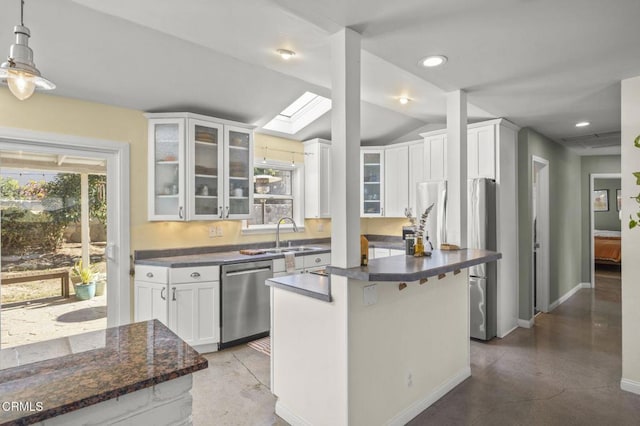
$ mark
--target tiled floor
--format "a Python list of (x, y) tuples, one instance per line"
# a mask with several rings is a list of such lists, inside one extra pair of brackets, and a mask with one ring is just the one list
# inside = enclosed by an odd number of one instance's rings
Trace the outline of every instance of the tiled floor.
[[(603, 273), (598, 275), (596, 289), (583, 289), (551, 313), (538, 315), (533, 329), (518, 329), (503, 339), (495, 339), (488, 343), (471, 342), (472, 376), (412, 421), (412, 425), (640, 425), (640, 396), (620, 391), (621, 363), (620, 283), (618, 274)], [(193, 401), (194, 425), (280, 425), (285, 423), (274, 414), (275, 399), (269, 391), (269, 357), (243, 345), (238, 347), (208, 355), (210, 368), (194, 374)]]

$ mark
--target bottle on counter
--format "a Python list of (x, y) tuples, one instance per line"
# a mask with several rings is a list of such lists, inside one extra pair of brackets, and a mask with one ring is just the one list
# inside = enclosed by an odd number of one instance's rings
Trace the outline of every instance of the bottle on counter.
[(408, 255), (414, 255), (415, 245), (415, 238), (416, 238), (414, 233), (406, 233), (405, 236), (405, 254)]
[(368, 264), (368, 239), (363, 235), (362, 234), (360, 239), (361, 247), (361, 266), (367, 266)]

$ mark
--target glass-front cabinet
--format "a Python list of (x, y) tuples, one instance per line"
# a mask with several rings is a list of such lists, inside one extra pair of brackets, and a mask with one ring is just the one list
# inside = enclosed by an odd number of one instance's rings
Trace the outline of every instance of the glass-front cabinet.
[(361, 216), (366, 217), (370, 217), (383, 216), (384, 212), (383, 208), (384, 204), (383, 178), (384, 176), (384, 150), (361, 150), (361, 192), (360, 196), (361, 200)]
[(226, 146), (225, 155), (225, 180), (226, 184), (225, 193), (225, 208), (224, 217), (230, 219), (245, 219), (250, 217), (253, 200), (253, 136), (251, 131), (245, 128), (230, 126), (225, 126), (225, 137), (228, 142)]
[(220, 218), (223, 212), (223, 178), (222, 174), (223, 166), (223, 150), (224, 140), (223, 125), (211, 123), (201, 120), (189, 119), (189, 148), (190, 168), (189, 175), (190, 179), (189, 192), (189, 220), (208, 220)]
[(159, 119), (149, 123), (149, 184), (154, 186), (149, 191), (149, 215), (151, 220), (184, 220), (186, 216), (184, 207), (185, 195), (184, 164), (184, 121), (173, 119)]
[(190, 220), (245, 219), (250, 216), (253, 193), (253, 132), (250, 126), (189, 113), (155, 113), (146, 115), (149, 121), (149, 220)]

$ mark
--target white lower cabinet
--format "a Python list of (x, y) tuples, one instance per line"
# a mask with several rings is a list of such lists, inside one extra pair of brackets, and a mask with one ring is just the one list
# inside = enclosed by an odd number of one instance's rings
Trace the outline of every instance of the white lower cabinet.
[(166, 325), (186, 342), (201, 352), (209, 352), (217, 350), (220, 332), (219, 321), (219, 266), (175, 268), (154, 267), (139, 265), (136, 268), (136, 278), (134, 282), (135, 292), (135, 308), (134, 315), (135, 321), (143, 321), (153, 319), (158, 319)]

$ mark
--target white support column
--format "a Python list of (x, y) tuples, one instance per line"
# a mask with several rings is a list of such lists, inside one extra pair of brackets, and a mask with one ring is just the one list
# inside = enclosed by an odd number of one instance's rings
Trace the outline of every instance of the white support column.
[(81, 234), (82, 256), (82, 263), (83, 267), (88, 267), (90, 263), (89, 245), (90, 239), (89, 208), (89, 190), (88, 173), (81, 173), (81, 216)]
[(332, 177), (331, 181), (332, 231), (332, 265), (345, 268), (360, 266), (360, 232), (359, 193), (360, 169), (359, 165), (360, 135), (360, 79), (361, 35), (345, 27), (330, 38), (332, 59), (331, 71), (332, 87), (332, 142), (331, 147)]
[(447, 223), (447, 242), (458, 245), (463, 248), (467, 246), (467, 101), (466, 92), (459, 90), (447, 94)]

